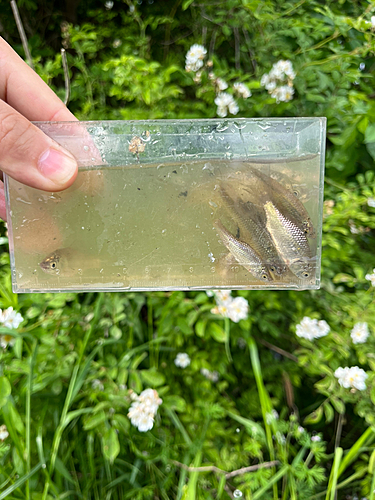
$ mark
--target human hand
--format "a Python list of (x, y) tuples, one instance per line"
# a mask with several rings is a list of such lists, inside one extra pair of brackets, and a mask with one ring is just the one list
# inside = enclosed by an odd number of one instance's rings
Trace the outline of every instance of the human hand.
[[(74, 181), (77, 174), (77, 162), (73, 156), (41, 131), (29, 121), (76, 121), (74, 116), (48, 86), (16, 53), (0, 36), (0, 169), (18, 181), (32, 187), (48, 191), (60, 191), (70, 186)], [(0, 181), (0, 217), (6, 221), (4, 187), (3, 182)]]

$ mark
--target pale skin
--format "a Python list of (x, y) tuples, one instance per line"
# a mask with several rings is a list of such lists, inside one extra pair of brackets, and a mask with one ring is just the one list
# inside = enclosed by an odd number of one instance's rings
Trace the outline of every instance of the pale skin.
[[(48, 86), (16, 53), (0, 36), (0, 170), (13, 178), (26, 185), (47, 191), (60, 191), (69, 187), (75, 180), (77, 173), (77, 163), (73, 156), (33, 125), (30, 121), (77, 121), (74, 116)], [(0, 181), (0, 218), (6, 220), (4, 189), (4, 183)]]

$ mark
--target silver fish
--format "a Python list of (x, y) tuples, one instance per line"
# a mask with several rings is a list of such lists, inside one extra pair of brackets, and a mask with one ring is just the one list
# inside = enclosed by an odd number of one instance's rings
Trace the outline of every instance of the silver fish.
[(273, 280), (259, 255), (253, 250), (251, 246), (246, 243), (235, 238), (223, 225), (220, 220), (216, 220), (214, 224), (223, 243), (229, 251), (241, 265), (258, 279), (264, 282), (269, 282)]
[(293, 192), (286, 188), (278, 181), (264, 174), (259, 170), (248, 165), (246, 171), (238, 171), (229, 175), (228, 182), (235, 185), (238, 191), (238, 195), (244, 203), (248, 204), (250, 208), (253, 204), (263, 207), (266, 202), (270, 201), (274, 203), (282, 213), (304, 231), (307, 237), (311, 238), (315, 236), (315, 231), (310, 216), (303, 204)]
[(289, 218), (298, 226), (303, 230), (307, 237), (315, 237), (315, 231), (310, 217), (306, 209), (296, 195), (274, 179), (263, 174), (260, 170), (250, 167), (251, 174), (262, 180), (264, 184), (264, 191), (268, 192), (266, 196), (268, 197), (267, 201), (274, 201), (282, 213)]
[(287, 267), (280, 258), (269, 233), (262, 222), (258, 207), (254, 206), (251, 211), (240, 201), (235, 201), (237, 192), (229, 185), (225, 188), (222, 184), (218, 190), (231, 217), (238, 227), (240, 231), (241, 240), (247, 242), (260, 256), (263, 260), (269, 271), (281, 277), (287, 271)]
[(311, 263), (312, 257), (310, 248), (304, 231), (293, 222), (284, 216), (273, 203), (269, 201), (264, 205), (267, 221), (266, 226), (270, 234), (279, 253), (292, 272), (300, 279), (306, 279), (311, 277), (314, 269)]

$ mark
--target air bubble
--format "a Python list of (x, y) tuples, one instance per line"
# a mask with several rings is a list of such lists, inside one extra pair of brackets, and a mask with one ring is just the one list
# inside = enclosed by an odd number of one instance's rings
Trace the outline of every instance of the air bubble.
[(83, 147), (84, 151), (88, 151), (89, 149), (90, 148), (86, 145)]
[(242, 491), (238, 489), (236, 489), (233, 493), (233, 497), (236, 498), (241, 498), (243, 495)]
[(236, 428), (236, 433), (239, 433), (240, 431), (240, 429), (238, 428)]
[(214, 257), (212, 252), (211, 251), (208, 255), (209, 258), (212, 263), (215, 262), (216, 258), (215, 260), (215, 257)]

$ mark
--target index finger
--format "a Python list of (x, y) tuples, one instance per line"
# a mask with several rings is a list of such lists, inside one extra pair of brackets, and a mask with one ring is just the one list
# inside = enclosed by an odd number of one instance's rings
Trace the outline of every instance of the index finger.
[(6, 102), (14, 109), (31, 121), (72, 121), (76, 120), (75, 116), (69, 111), (63, 103), (49, 87), (13, 50), (4, 39), (0, 37), (0, 99)]

